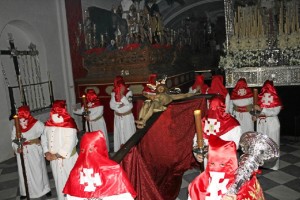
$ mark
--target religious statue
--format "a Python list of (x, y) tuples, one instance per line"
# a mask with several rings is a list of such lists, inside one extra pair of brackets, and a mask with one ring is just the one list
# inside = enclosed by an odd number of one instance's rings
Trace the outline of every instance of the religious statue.
[(168, 93), (168, 89), (165, 84), (166, 77), (161, 81), (156, 81), (156, 85), (151, 84), (147, 84), (147, 87), (149, 87), (155, 92), (154, 94), (144, 93), (143, 93), (146, 98), (147, 96), (147, 100), (144, 103), (139, 113), (139, 119), (134, 122), (137, 124), (137, 128), (142, 129), (146, 125), (146, 121), (154, 114), (152, 113), (164, 111), (168, 108), (166, 106), (172, 102), (174, 100), (176, 100), (190, 97), (196, 95), (191, 93), (175, 94), (170, 94)]

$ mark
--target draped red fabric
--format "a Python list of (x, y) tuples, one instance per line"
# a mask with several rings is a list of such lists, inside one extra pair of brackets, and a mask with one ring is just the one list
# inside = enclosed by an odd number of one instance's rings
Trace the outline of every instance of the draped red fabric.
[(183, 173), (192, 167), (197, 165), (192, 153), (193, 139), (196, 131), (195, 127), (194, 110), (198, 109), (202, 110), (202, 115), (205, 115), (206, 109), (206, 99), (196, 99), (179, 102), (174, 102), (169, 105), (167, 110), (163, 112), (160, 116), (148, 131), (136, 148), (131, 151), (123, 160), (124, 168), (127, 173), (129, 178), (134, 186), (139, 198), (147, 200), (151, 199), (160, 200), (160, 199), (169, 200), (176, 199), (180, 190)]
[(137, 199), (140, 200), (148, 200), (152, 199), (159, 200), (164, 200), (164, 199), (161, 195), (151, 175), (145, 162), (136, 146), (134, 146), (123, 160), (121, 164), (122, 168), (126, 171), (128, 177), (131, 183), (137, 192)]

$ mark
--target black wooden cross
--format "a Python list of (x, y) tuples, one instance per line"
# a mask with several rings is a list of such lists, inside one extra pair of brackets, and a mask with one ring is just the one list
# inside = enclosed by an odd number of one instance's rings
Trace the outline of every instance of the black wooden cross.
[[(9, 55), (12, 57), (16, 74), (18, 83), (18, 86), (20, 93), (22, 105), (27, 105), (26, 96), (25, 98), (25, 93), (22, 82), (21, 77), (19, 65), (18, 60), (18, 56), (21, 55), (37, 55), (38, 53), (38, 51), (34, 50), (24, 51), (20, 51), (16, 49), (13, 38), (11, 33), (8, 34), (10, 49), (8, 50), (0, 50), (0, 55)], [(11, 107), (11, 113), (12, 117), (15, 113), (16, 114), (15, 102), (13, 92), (13, 87), (8, 86), (9, 92), (10, 101)]]

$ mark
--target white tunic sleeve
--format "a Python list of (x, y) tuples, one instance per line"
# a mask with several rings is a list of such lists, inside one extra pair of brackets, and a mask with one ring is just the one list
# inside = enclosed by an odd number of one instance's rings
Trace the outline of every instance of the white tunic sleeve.
[(228, 113), (229, 113), (229, 108), (230, 100), (230, 96), (228, 92), (225, 99), (225, 102), (226, 107), (225, 112)]
[(45, 128), (41, 136), (41, 143), (43, 150), (44, 154), (48, 152), (49, 152), (48, 145), (48, 140), (46, 134), (46, 130)]
[(65, 129), (62, 137), (65, 137), (63, 138), (64, 144), (63, 146), (60, 150), (59, 148), (58, 154), (65, 158), (69, 158), (71, 155), (73, 150), (76, 145), (77, 141), (77, 133), (76, 129), (70, 128), (66, 128), (66, 131)]
[[(16, 130), (14, 125), (11, 133), (11, 140), (13, 141), (16, 137)], [(15, 153), (17, 153), (17, 151), (18, 145), (16, 143), (12, 142), (12, 147)]]
[(281, 109), (281, 106), (277, 106), (279, 107), (269, 108), (263, 108), (261, 112), (263, 114), (267, 116), (265, 117), (273, 117), (278, 115)]
[(94, 120), (102, 116), (103, 114), (103, 106), (98, 106), (90, 109), (90, 113), (89, 116), (90, 120)]
[(82, 114), (84, 110), (84, 109), (82, 106), (80, 109), (74, 110), (73, 111), (74, 114), (78, 115), (82, 115)]
[(130, 91), (126, 94), (126, 98), (125, 96), (122, 97), (121, 102), (122, 103), (117, 103), (116, 104), (115, 99), (113, 95), (114, 95), (113, 93), (111, 99), (110, 103), (110, 107), (114, 110), (119, 113), (124, 113), (130, 111), (132, 109), (133, 105), (129, 99), (132, 98), (132, 92)]

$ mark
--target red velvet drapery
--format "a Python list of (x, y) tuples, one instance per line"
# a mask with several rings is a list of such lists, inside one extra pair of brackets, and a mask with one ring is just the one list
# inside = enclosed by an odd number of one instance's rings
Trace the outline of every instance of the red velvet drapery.
[(198, 109), (202, 109), (202, 115), (205, 115), (206, 109), (206, 100), (204, 99), (198, 99), (179, 102), (175, 102), (169, 105), (167, 110), (162, 113), (158, 119), (152, 126), (137, 146), (133, 148), (123, 160), (122, 165), (124, 169), (127, 173), (138, 194), (138, 200), (147, 200), (151, 199), (160, 200), (171, 200), (176, 199), (180, 190), (183, 173), (194, 165), (197, 165), (192, 153), (192, 145), (195, 132), (194, 110)]

